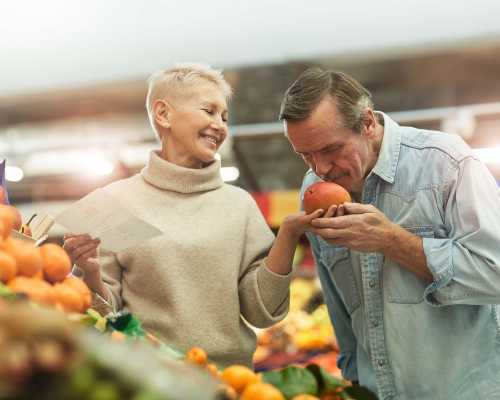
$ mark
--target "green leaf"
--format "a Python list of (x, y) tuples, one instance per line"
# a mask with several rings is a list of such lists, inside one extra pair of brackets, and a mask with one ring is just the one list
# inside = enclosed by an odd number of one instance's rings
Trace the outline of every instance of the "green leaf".
[(8, 300), (12, 300), (16, 298), (16, 293), (14, 292), (8, 287), (2, 283), (0, 281), (0, 298), (3, 298)]
[(338, 393), (338, 387), (342, 388), (345, 386), (344, 382), (340, 379), (335, 377), (329, 373), (323, 368), (316, 364), (310, 364), (305, 368), (309, 371), (314, 375), (318, 383), (318, 391), (320, 395), (323, 395), (331, 393)]
[(271, 384), (281, 391), (286, 398), (290, 399), (299, 394), (305, 394), (318, 395), (318, 384), (314, 375), (306, 369), (294, 366), (290, 366), (280, 370), (274, 371), (267, 371), (262, 373), (264, 381)]
[(354, 400), (378, 400), (378, 398), (375, 394), (365, 387), (361, 386), (353, 386), (351, 387), (346, 387), (345, 392)]
[(132, 314), (130, 312), (126, 311), (120, 311), (117, 313), (113, 314), (109, 314), (107, 317), (109, 323), (112, 328), (116, 330), (121, 331), (125, 330), (132, 318)]
[(115, 330), (117, 330), (129, 337), (143, 337), (146, 333), (142, 327), (140, 321), (132, 314), (128, 312), (121, 312), (114, 315), (108, 317), (108, 322), (111, 327)]
[(128, 325), (121, 331), (126, 335), (132, 337), (142, 337), (146, 334), (142, 327), (141, 323), (136, 317), (132, 316), (129, 321)]

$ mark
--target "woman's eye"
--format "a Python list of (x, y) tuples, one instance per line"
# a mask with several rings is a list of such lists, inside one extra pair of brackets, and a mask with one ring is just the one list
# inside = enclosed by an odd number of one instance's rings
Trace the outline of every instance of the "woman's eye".
[(211, 115), (214, 113), (213, 110), (209, 109), (203, 109), (205, 112)]

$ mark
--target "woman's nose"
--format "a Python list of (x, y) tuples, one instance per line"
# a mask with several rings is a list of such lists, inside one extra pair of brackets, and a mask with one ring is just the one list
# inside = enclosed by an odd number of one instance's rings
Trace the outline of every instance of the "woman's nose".
[(221, 116), (214, 116), (213, 120), (212, 118), (211, 124), (212, 128), (217, 130), (227, 132), (228, 127), (227, 126), (227, 122), (223, 120)]

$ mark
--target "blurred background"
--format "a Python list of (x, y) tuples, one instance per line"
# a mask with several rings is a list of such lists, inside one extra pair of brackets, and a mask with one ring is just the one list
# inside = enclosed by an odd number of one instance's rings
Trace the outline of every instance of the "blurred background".
[(292, 152), (277, 118), (280, 102), (285, 89), (306, 68), (315, 65), (342, 70), (354, 76), (372, 91), (377, 109), (387, 112), (400, 123), (454, 132), (464, 138), (476, 151), (500, 182), (500, 1), (484, 0), (471, 2), (441, 1), (438, 5), (431, 0), (359, 2), (273, 0), (241, 0), (185, 1), (149, 0), (144, 2), (117, 0), (32, 1), (19, 0), (0, 3), (0, 158), (7, 158), (7, 185), (10, 201), (20, 209), (25, 219), (34, 213), (58, 213), (68, 204), (96, 188), (139, 171), (147, 158), (149, 150), (157, 146), (145, 112), (146, 78), (154, 71), (188, 61), (202, 62), (223, 69), (236, 94), (230, 108), (230, 138), (221, 150), (225, 180), (253, 192), (270, 225), (276, 229), (283, 215), (298, 208), (297, 193), (305, 168), (302, 161)]

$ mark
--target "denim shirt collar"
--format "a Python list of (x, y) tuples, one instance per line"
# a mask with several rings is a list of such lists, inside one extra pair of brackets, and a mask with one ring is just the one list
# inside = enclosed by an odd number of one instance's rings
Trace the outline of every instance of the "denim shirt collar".
[(381, 112), (376, 112), (383, 116), (384, 122), (384, 133), (381, 147), (378, 159), (374, 167), (372, 172), (376, 174), (381, 178), (389, 183), (394, 183), (396, 172), (396, 170), (399, 158), (401, 141), (401, 134), (399, 125), (387, 115)]

